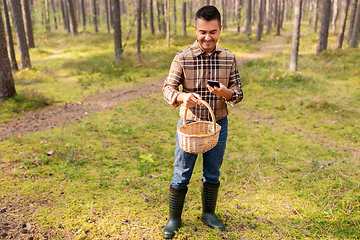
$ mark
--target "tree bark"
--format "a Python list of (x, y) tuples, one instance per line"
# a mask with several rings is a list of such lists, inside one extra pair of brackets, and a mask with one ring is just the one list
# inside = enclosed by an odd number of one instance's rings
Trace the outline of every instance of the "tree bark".
[(123, 59), (122, 39), (121, 22), (121, 17), (120, 4), (119, 0), (113, 0), (113, 14), (112, 12), (113, 17), (114, 35), (115, 55), (115, 60), (118, 61)]
[(240, 29), (241, 25), (240, 26), (241, 18), (241, 14), (242, 4), (242, 0), (237, 0), (236, 3), (236, 16), (237, 28), (237, 32), (240, 33)]
[(339, 2), (340, 4), (339, 0), (334, 0), (333, 5), (333, 9), (332, 24), (332, 31), (330, 31), (334, 34), (336, 30), (336, 25), (338, 17), (339, 9)]
[(32, 23), (31, 18), (30, 5), (28, 0), (22, 0), (22, 12), (24, 19), (24, 26), (27, 39), (27, 43), (29, 48), (35, 48), (35, 44), (34, 41)]
[(12, 70), (17, 71), (18, 69), (18, 65), (17, 65), (15, 53), (13, 40), (10, 22), (9, 17), (8, 9), (6, 0), (2, 0), (4, 15), (5, 27), (7, 39), (7, 44), (9, 48), (10, 58), (11, 62), (11, 66)]
[(165, 0), (165, 14), (166, 30), (166, 38), (167, 46), (170, 47), (170, 0)]
[(66, 0), (67, 2), (68, 15), (69, 21), (69, 28), (72, 35), (72, 37), (73, 37), (78, 34), (77, 27), (76, 15), (75, 14), (73, 2), (72, 0)]
[(161, 19), (160, 4), (159, 0), (155, 0), (156, 4), (155, 3), (156, 10), (155, 8), (156, 18), (156, 27), (157, 33), (160, 33), (161, 31)]
[(93, 23), (95, 32), (98, 32), (97, 14), (97, 7), (96, 0), (92, 0), (92, 7)]
[(329, 27), (331, 11), (331, 0), (323, 0), (322, 11), (321, 18), (321, 22), (320, 33), (318, 42), (317, 53), (321, 53), (323, 51), (327, 49), (328, 38), (329, 32)]
[(292, 47), (290, 58), (290, 63), (289, 67), (291, 72), (293, 72), (297, 71), (298, 61), (299, 44), (300, 36), (300, 32), (302, 8), (302, 0), (296, 0), (296, 2), (294, 12), (294, 26), (293, 30)]
[(153, 4), (153, 0), (149, 0), (149, 20), (150, 30), (150, 34), (153, 35), (155, 34), (154, 23), (154, 15), (153, 10), (154, 12)]
[(11, 97), (16, 93), (14, 81), (11, 68), (10, 61), (8, 56), (6, 39), (5, 38), (5, 34), (3, 20), (2, 21), (1, 7), (0, 10), (0, 99), (6, 99)]
[(11, 0), (11, 4), (12, 14), (15, 30), (17, 36), (17, 40), (20, 54), (20, 69), (24, 69), (27, 68), (31, 69), (31, 65), (29, 51), (25, 32), (20, 3), (20, 0)]
[(53, 14), (54, 28), (57, 29), (58, 29), (57, 22), (55, 7), (54, 0), (51, 0), (52, 14)]
[(278, 35), (280, 35), (281, 25), (281, 0), (276, 0), (277, 2), (277, 17), (276, 15), (277, 23), (277, 30), (276, 35), (280, 36)]
[(317, 32), (317, 28), (319, 15), (319, 0), (313, 0), (315, 1), (314, 4), (313, 22), (313, 31), (316, 32)]
[(353, 32), (355, 19), (356, 15), (357, 7), (359, 0), (353, 0), (352, 6), (351, 7), (350, 24), (349, 23), (348, 38), (347, 42), (349, 45), (352, 38), (352, 34)]
[(85, 7), (84, 0), (81, 0), (81, 7), (82, 17), (83, 31), (85, 31), (86, 27), (86, 16)]
[(252, 0), (247, 0), (246, 10), (246, 14), (245, 29), (245, 41), (249, 41), (250, 40), (251, 32), (251, 22), (252, 16), (251, 18), (252, 12)]
[(141, 20), (142, 16), (141, 14), (142, 4), (142, 0), (138, 0), (137, 13), (137, 55), (138, 63), (142, 62), (141, 61)]
[(349, 45), (350, 47), (357, 48), (359, 46), (360, 30), (360, 5), (358, 2), (357, 7), (356, 14), (354, 24), (353, 30), (350, 43)]
[(109, 35), (110, 33), (110, 26), (109, 11), (109, 5), (108, 7), (109, 3), (109, 0), (105, 0), (105, 9), (106, 17), (107, 31)]
[(176, 19), (177, 21), (176, 16), (176, 0), (173, 0), (173, 15), (172, 13), (173, 19), (173, 29), (175, 35), (177, 33), (176, 28)]
[(271, 30), (272, 22), (272, 5), (270, 0), (266, 0), (267, 6), (266, 10), (267, 18), (267, 25), (266, 34), (270, 34)]
[(340, 27), (337, 40), (337, 48), (339, 49), (343, 48), (342, 47), (344, 36), (346, 25), (346, 23), (348, 8), (350, 0), (343, 0), (342, 3), (342, 9), (341, 18)]
[(182, 30), (182, 36), (186, 36), (187, 35), (186, 28), (187, 24), (186, 26), (186, 8), (187, 4), (185, 0), (183, 0), (182, 5), (182, 26), (181, 24)]
[(259, 41), (261, 40), (261, 38), (263, 31), (263, 9), (265, 4), (265, 0), (260, 0), (259, 3), (260, 3), (259, 5), (258, 22), (257, 31), (257, 35), (256, 40)]

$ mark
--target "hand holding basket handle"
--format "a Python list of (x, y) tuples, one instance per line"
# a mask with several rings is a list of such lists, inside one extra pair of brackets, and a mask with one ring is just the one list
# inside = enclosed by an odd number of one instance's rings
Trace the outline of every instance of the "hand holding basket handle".
[[(186, 123), (186, 118), (188, 107), (186, 108), (184, 116), (184, 124), (177, 129), (178, 136), (179, 138), (179, 142), (180, 148), (187, 152), (197, 154), (203, 153), (208, 151), (215, 147), (218, 141), (221, 128), (222, 127), (218, 124), (216, 122), (215, 116), (211, 108), (208, 103), (202, 100), (199, 100), (200, 103), (208, 108), (212, 118), (212, 122), (207, 121), (203, 121), (193, 122), (189, 124)], [(209, 134), (203, 135), (197, 135), (197, 133), (203, 131)]]

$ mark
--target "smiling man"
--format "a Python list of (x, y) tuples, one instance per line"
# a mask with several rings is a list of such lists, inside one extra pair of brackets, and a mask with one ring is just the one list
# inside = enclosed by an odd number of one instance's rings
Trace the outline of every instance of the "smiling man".
[[(180, 117), (177, 127), (182, 125), (186, 107), (189, 108), (186, 118), (188, 123), (201, 120), (206, 121), (212, 121), (209, 111), (199, 100), (204, 100), (210, 105), (214, 112), (216, 121), (221, 127), (218, 143), (214, 148), (203, 154), (203, 177), (201, 181), (202, 211), (201, 220), (212, 228), (217, 228), (224, 231), (225, 227), (215, 214), (219, 186), (220, 168), (222, 164), (227, 140), (228, 113), (227, 104), (233, 105), (241, 101), (243, 97), (242, 87), (240, 79), (235, 55), (217, 44), (222, 29), (220, 12), (213, 6), (204, 6), (197, 11), (195, 18), (195, 30), (197, 38), (194, 44), (178, 52), (174, 58), (168, 76), (165, 80), (163, 88), (164, 97), (167, 102), (175, 107), (180, 106)], [(178, 141), (178, 136), (176, 133), (176, 147), (175, 151), (174, 172), (169, 191), (169, 218), (164, 230), (163, 237), (167, 239), (174, 237), (176, 231), (180, 228), (183, 205), (196, 160), (198, 155), (183, 151), (180, 147)], [(217, 86), (208, 84), (209, 79), (219, 85)], [(182, 92), (178, 91), (182, 84)]]

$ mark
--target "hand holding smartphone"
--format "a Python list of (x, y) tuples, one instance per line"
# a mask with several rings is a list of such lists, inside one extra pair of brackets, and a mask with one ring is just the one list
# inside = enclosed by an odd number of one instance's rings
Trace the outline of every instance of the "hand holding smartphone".
[(217, 86), (216, 87), (220, 88), (220, 85), (218, 81), (208, 80), (207, 82), (209, 86), (213, 87)]

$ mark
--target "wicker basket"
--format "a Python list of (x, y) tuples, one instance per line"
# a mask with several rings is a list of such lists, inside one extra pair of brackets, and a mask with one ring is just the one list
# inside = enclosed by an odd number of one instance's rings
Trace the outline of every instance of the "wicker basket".
[[(214, 114), (208, 103), (202, 100), (200, 101), (208, 108), (212, 118), (213, 122), (205, 121), (201, 121), (195, 122), (188, 124), (186, 122), (186, 117), (188, 108), (186, 108), (184, 116), (184, 124), (177, 129), (178, 136), (179, 138), (179, 142), (180, 148), (187, 152), (196, 154), (200, 154), (208, 151), (215, 147), (218, 141), (221, 127), (216, 121)], [(195, 135), (198, 133), (203, 131), (206, 132), (206, 135)]]

